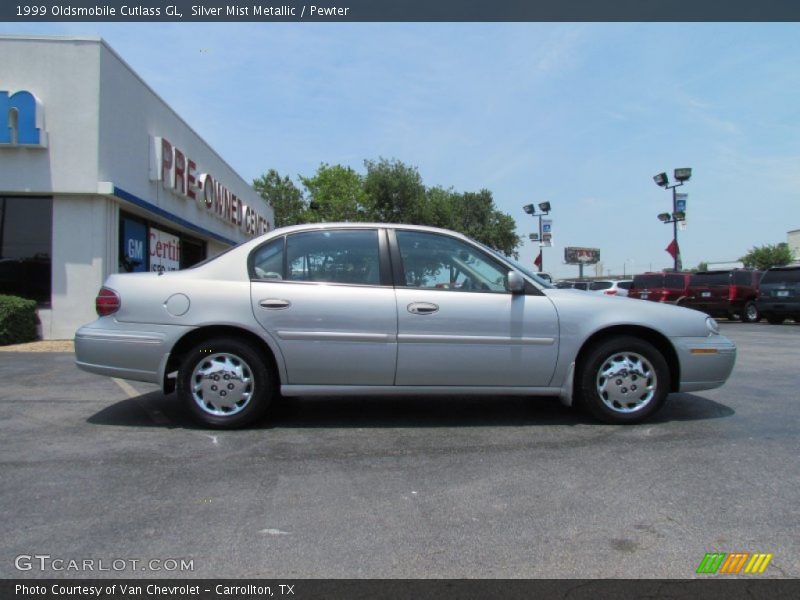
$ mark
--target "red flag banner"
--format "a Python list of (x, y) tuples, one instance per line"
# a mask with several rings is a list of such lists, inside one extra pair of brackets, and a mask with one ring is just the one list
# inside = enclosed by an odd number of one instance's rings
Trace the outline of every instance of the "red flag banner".
[(540, 251), (536, 258), (534, 259), (533, 264), (538, 268), (540, 268), (542, 264), (542, 252), (540, 249)]
[(677, 242), (673, 239), (670, 243), (665, 249), (675, 260), (679, 254), (679, 250)]

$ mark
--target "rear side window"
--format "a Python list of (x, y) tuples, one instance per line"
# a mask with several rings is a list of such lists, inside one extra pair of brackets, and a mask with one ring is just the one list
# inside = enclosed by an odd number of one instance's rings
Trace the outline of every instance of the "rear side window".
[(723, 272), (703, 272), (692, 275), (690, 279), (690, 285), (702, 286), (719, 285), (728, 285), (731, 280), (731, 274), (728, 270)]
[(665, 275), (664, 280), (664, 287), (668, 289), (684, 289), (686, 285), (686, 280), (684, 276), (678, 275)]
[(631, 281), (622, 281), (617, 284), (619, 288), (627, 290), (631, 289), (632, 283)]
[(575, 289), (586, 290), (588, 289), (588, 283), (584, 282), (577, 282), (573, 285)]
[(664, 275), (642, 275), (640, 276), (636, 276), (633, 281), (633, 288), (640, 289), (650, 289), (663, 287), (664, 279)]
[(283, 261), (284, 237), (281, 237), (258, 248), (253, 254), (251, 276), (256, 279), (267, 280), (279, 280), (283, 279)]
[(780, 269), (770, 270), (765, 273), (761, 282), (762, 284), (787, 283), (796, 283), (800, 282), (800, 268), (794, 269)]
[(602, 290), (609, 289), (613, 286), (612, 282), (604, 281), (595, 281), (590, 284), (590, 290)]
[(380, 285), (378, 230), (349, 230), (327, 231), (323, 230), (296, 234), (288, 236), (286, 245), (287, 261), (286, 280), (293, 281), (366, 285)]
[(734, 271), (732, 277), (732, 283), (736, 285), (745, 286), (752, 286), (754, 283), (754, 281), (758, 281), (758, 277), (759, 273), (754, 271)]

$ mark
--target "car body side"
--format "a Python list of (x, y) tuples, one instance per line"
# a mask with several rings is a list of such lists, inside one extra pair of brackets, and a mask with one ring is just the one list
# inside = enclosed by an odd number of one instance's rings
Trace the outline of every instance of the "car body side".
[[(557, 354), (547, 386), (354, 386), (350, 388), (332, 385), (305, 386), (295, 389), (288, 382), (286, 361), (279, 342), (259, 321), (254, 313), (248, 257), (252, 251), (272, 238), (322, 227), (305, 225), (281, 229), (241, 245), (210, 261), (194, 268), (159, 275), (146, 273), (111, 275), (104, 286), (119, 292), (122, 299), (120, 308), (115, 314), (103, 317), (79, 329), (75, 337), (77, 365), (84, 370), (110, 376), (154, 383), (171, 392), (182, 354), (199, 341), (219, 334), (246, 338), (263, 352), (265, 360), (273, 361), (284, 393), (298, 395), (317, 393), (359, 393), (368, 394), (422, 392), (455, 393), (515, 393), (537, 395), (559, 395), (566, 404), (571, 404), (575, 370), (587, 348), (607, 336), (630, 333), (647, 339), (666, 356), (671, 370), (671, 392), (714, 388), (723, 384), (732, 370), (735, 359), (735, 346), (723, 336), (709, 334), (703, 314), (685, 308), (618, 298), (590, 295), (575, 291), (546, 288), (525, 276), (531, 295), (544, 296), (557, 313)], [(409, 226), (409, 229), (435, 232), (475, 243), (464, 236), (432, 228)], [(360, 225), (346, 224), (338, 227), (388, 227), (380, 224)], [(394, 345), (402, 344), (395, 332)], [(378, 286), (398, 290), (403, 286)], [(351, 293), (360, 294), (356, 286)]]

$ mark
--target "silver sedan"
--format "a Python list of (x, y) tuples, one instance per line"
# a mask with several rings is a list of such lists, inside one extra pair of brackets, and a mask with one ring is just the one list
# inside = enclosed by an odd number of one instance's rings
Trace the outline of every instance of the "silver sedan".
[(75, 339), (77, 366), (90, 372), (159, 384), (168, 393), (174, 391), (196, 418), (211, 427), (238, 428), (264, 416), (278, 396), (436, 394), (559, 396), (566, 405), (580, 405), (604, 423), (638, 423), (659, 410), (669, 393), (722, 387), (734, 368), (735, 345), (719, 333), (716, 322), (700, 312), (675, 306), (598, 296), (553, 287), (513, 261), (458, 233), (429, 227), (379, 224), (327, 224), (297, 226), (273, 231), (192, 268), (175, 272), (110, 275), (97, 297), (98, 319), (78, 330)]

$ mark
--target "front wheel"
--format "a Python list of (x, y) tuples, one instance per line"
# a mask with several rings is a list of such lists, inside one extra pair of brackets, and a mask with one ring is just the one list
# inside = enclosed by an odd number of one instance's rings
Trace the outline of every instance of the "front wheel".
[(232, 338), (217, 338), (201, 343), (186, 354), (178, 373), (178, 395), (196, 419), (206, 425), (217, 428), (229, 429), (242, 427), (264, 416), (277, 388), (277, 381), (259, 354), (249, 343)]
[(610, 424), (631, 424), (641, 422), (659, 410), (665, 401), (670, 386), (668, 366), (662, 354), (650, 342), (631, 336), (620, 336), (605, 340), (591, 348), (578, 367), (576, 386), (580, 404), (597, 419)]

